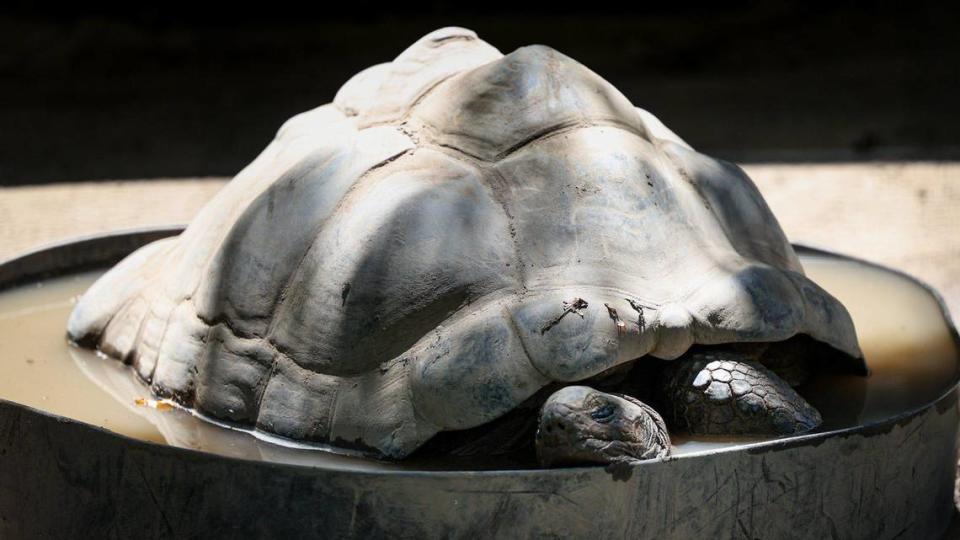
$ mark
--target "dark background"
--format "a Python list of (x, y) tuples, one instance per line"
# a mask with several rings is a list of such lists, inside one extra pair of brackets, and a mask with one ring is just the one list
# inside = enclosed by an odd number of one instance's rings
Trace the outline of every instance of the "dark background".
[(587, 1), (570, 12), (553, 3), (517, 3), (506, 6), (471, 0), (419, 4), (352, 1), (333, 9), (317, 1), (308, 7), (290, 2), (263, 2), (251, 5), (173, 1), (158, 3), (138, 2), (11, 4), (0, 15), (0, 185), (55, 181), (234, 174), (265, 146), (286, 117), (330, 101), (341, 84), (360, 69), (391, 59), (426, 32), (447, 25), (467, 26), (505, 53), (525, 44), (545, 43), (584, 63), (623, 91), (636, 105), (647, 108), (699, 150), (735, 161), (784, 161), (946, 159), (960, 157), (960, 18), (956, 2), (855, 3), (851, 2), (636, 2), (623, 6)]

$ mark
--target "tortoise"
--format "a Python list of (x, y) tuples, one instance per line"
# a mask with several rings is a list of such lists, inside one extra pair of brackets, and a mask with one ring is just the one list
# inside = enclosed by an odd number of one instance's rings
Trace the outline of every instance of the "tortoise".
[(209, 202), (181, 235), (144, 246), (111, 269), (82, 296), (68, 321), (68, 338), (131, 365), (153, 392), (218, 421), (247, 426), (299, 441), (321, 443), (391, 459), (408, 457), (439, 433), (469, 433), (514, 411), (540, 407), (536, 444), (544, 465), (646, 459), (670, 451), (665, 420), (635, 396), (586, 388), (585, 384), (646, 364), (665, 363), (665, 368), (647, 377), (659, 391), (671, 429), (716, 433), (797, 433), (817, 427), (819, 414), (780, 377), (765, 351), (782, 343), (780, 373), (798, 372), (805, 359), (788, 353), (801, 337), (837, 353), (830, 362), (865, 369), (851, 318), (839, 302), (806, 277), (795, 253), (757, 189), (738, 166), (699, 154), (648, 112), (635, 107), (607, 81), (567, 56), (545, 46), (528, 46), (505, 56), (467, 29), (445, 28), (422, 37), (393, 61), (360, 71), (339, 90), (333, 102), (287, 120), (268, 147)]

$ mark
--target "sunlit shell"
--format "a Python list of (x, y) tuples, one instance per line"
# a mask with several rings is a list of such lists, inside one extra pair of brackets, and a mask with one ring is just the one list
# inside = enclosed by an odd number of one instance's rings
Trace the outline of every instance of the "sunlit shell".
[(546, 46), (525, 47), (505, 56), (467, 30), (449, 27), (427, 35), (393, 61), (364, 70), (344, 85), (333, 102), (290, 119), (263, 153), (220, 192), (179, 237), (151, 243), (123, 261), (96, 283), (77, 306), (68, 324), (71, 338), (129, 362), (159, 396), (171, 398), (218, 419), (255, 426), (289, 438), (371, 449), (395, 458), (407, 455), (437, 432), (478, 426), (505, 413), (552, 381), (577, 381), (641, 356), (675, 359), (695, 343), (784, 340), (800, 332), (860, 358), (852, 322), (844, 307), (806, 277), (791, 246), (754, 185), (737, 166), (701, 155), (592, 71)]

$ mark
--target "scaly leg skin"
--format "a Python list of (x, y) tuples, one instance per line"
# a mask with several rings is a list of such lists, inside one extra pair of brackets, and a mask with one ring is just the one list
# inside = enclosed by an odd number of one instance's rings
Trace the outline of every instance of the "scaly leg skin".
[(662, 371), (659, 384), (664, 415), (672, 429), (703, 435), (787, 435), (803, 433), (817, 428), (822, 422), (820, 413), (782, 379), (760, 363), (735, 352), (710, 350), (694, 352), (674, 361)]

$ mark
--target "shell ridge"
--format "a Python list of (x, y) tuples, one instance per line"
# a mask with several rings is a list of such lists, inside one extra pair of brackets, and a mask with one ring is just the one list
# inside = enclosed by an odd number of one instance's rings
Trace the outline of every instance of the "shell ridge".
[(157, 368), (160, 362), (160, 353), (163, 347), (169, 327), (170, 327), (172, 315), (175, 310), (171, 309), (164, 318), (164, 325), (159, 339), (156, 345), (156, 357), (150, 370), (148, 382), (152, 384), (156, 374)]
[(501, 305), (501, 312), (503, 316), (508, 322), (512, 331), (518, 340), (527, 363), (530, 367), (533, 370), (546, 380), (551, 380), (551, 378), (538, 367), (534, 361), (526, 342), (515, 319), (507, 307)]
[(129, 364), (136, 366), (139, 359), (139, 346), (142, 340), (143, 333), (150, 318), (151, 313), (149, 301), (141, 295), (137, 294), (136, 298), (146, 304), (146, 308), (144, 314), (140, 317), (140, 321), (135, 335), (132, 341), (131, 348), (131, 358)]
[[(67, 322), (67, 334), (70, 339), (82, 344), (88, 342), (98, 345), (108, 325), (116, 316), (119, 308), (129, 297), (140, 293), (152, 277), (142, 277), (140, 272), (149, 269), (157, 251), (166, 252), (163, 248), (169, 245), (172, 239), (163, 239), (148, 244), (136, 250), (107, 272), (82, 295)], [(108, 288), (114, 295), (127, 294), (111, 302), (93, 300), (103, 298), (104, 289)]]
[(391, 119), (383, 119), (366, 122), (358, 122), (358, 128), (363, 129), (367, 129), (372, 127), (391, 126), (405, 125), (411, 117), (415, 108), (431, 94), (435, 90), (458, 75), (463, 71), (457, 71), (444, 76), (439, 79), (430, 85), (411, 101), (406, 110), (400, 117)]
[[(491, 178), (496, 180), (499, 185), (508, 185), (507, 181), (500, 172), (489, 163), (479, 158), (465, 154), (456, 149), (457, 153), (452, 155), (441, 149), (439, 151), (475, 169), (480, 180), (490, 198), (497, 203), (507, 220), (509, 228), (508, 232), (513, 246), (514, 259), (512, 269), (521, 288), (526, 290), (526, 269), (519, 245), (517, 244), (515, 232), (515, 218), (509, 207), (508, 200), (496, 189), (491, 185)], [(433, 144), (428, 146), (436, 148)]]
[[(205, 338), (202, 345), (202, 350), (195, 359), (192, 379), (202, 378), (206, 376), (205, 359), (222, 360), (221, 354), (215, 354), (211, 359), (210, 355), (213, 351), (220, 348), (230, 350), (230, 346), (225, 339), (216, 337), (216, 332), (225, 331), (234, 339), (253, 342), (252, 346), (259, 349), (270, 356), (269, 366), (265, 366), (264, 372), (253, 389), (254, 396), (253, 409), (247, 412), (254, 423), (259, 420), (267, 387), (278, 371), (280, 362), (284, 360), (302, 370), (269, 340), (261, 336), (238, 333), (227, 317), (216, 321), (205, 320), (193, 309), (198, 321), (206, 327)], [(187, 406), (199, 406), (204, 408), (205, 413), (222, 420), (234, 420), (218, 414), (224, 412), (211, 409), (209, 403), (204, 405), (201, 394), (185, 395), (174, 393), (171, 397)], [(245, 358), (252, 364), (259, 364), (253, 352), (234, 351), (235, 355)], [(220, 384), (232, 385), (241, 391), (247, 390), (235, 381), (220, 381)], [(179, 310), (171, 309), (171, 316)], [(331, 375), (326, 375), (337, 379), (341, 378)], [(189, 298), (184, 302), (193, 303)], [(162, 381), (152, 381), (163, 385)]]
[[(215, 227), (220, 224), (235, 221), (255, 200), (266, 192), (285, 174), (310, 159), (327, 144), (339, 141), (344, 132), (351, 137), (356, 137), (358, 132), (343, 114), (327, 104), (296, 115), (285, 123), (265, 149), (218, 192), (216, 196), (195, 216), (185, 231), (179, 235), (170, 250), (179, 253), (182, 259), (185, 252), (207, 246), (206, 255), (196, 264), (205, 271), (195, 273), (202, 276), (215, 259), (231, 227)], [(203, 284), (203, 279), (193, 279), (189, 290), (182, 290), (182, 285), (178, 280), (173, 288), (175, 296), (195, 297)], [(314, 143), (306, 152), (295, 152), (291, 143), (309, 136)], [(231, 208), (226, 211), (216, 206), (217, 199), (233, 203)], [(316, 116), (321, 118), (325, 133), (317, 135)], [(169, 281), (181, 278), (176, 271), (167, 279), (162, 280), (169, 290)], [(215, 231), (204, 236), (202, 231), (203, 225)], [(282, 171), (279, 175), (269, 172), (278, 168)], [(325, 113), (335, 113), (333, 118), (325, 118)]]
[(509, 226), (509, 234), (512, 245), (514, 257), (514, 266), (513, 270), (517, 277), (518, 282), (522, 290), (526, 291), (527, 283), (526, 264), (519, 245), (516, 239), (516, 232), (515, 217), (506, 199), (498, 195), (498, 192), (488, 184), (489, 180), (488, 175), (492, 176), (504, 186), (507, 181), (495, 168), (483, 168), (485, 173), (481, 176), (486, 180), (485, 185), (491, 191), (493, 199), (499, 204), (507, 219)]
[[(411, 147), (409, 139), (393, 130), (380, 129), (357, 132), (352, 138), (334, 145), (324, 145), (295, 162), (249, 202), (220, 236), (207, 261), (193, 296), (203, 300), (196, 306), (212, 316), (233, 314), (242, 325), (246, 321), (261, 321), (267, 331), (272, 319), (267, 313), (286, 290), (284, 282), (271, 282), (283, 278), (274, 275), (277, 269), (282, 270), (286, 257), (297, 255), (294, 251), (336, 213), (340, 199), (348, 193), (372, 170), (385, 165)], [(306, 226), (312, 227), (312, 232), (294, 232), (286, 243), (292, 247), (288, 254), (280, 248), (275, 256), (262, 261), (255, 252), (251, 253), (250, 241), (261, 250), (268, 248), (273, 234), (270, 223), (289, 224), (288, 213), (291, 218), (308, 213)], [(258, 265), (263, 276), (260, 281), (267, 289), (237, 290), (237, 282), (243, 284), (251, 280), (250, 271), (243, 272), (244, 265), (234, 265), (232, 259), (239, 257), (250, 261), (246, 266)], [(369, 139), (384, 146), (370, 155), (358, 155), (357, 147)], [(319, 202), (319, 208), (308, 208), (303, 205), (307, 201)], [(372, 161), (372, 165), (351, 174), (352, 170)], [(274, 205), (278, 206), (277, 218), (272, 217)], [(317, 197), (337, 203), (329, 206)], [(294, 199), (289, 193), (299, 194)], [(264, 298), (255, 298), (256, 292)]]
[(668, 141), (685, 147), (691, 150), (695, 150), (690, 145), (671, 130), (657, 117), (648, 111), (639, 107), (635, 108), (642, 122), (646, 128), (652, 140), (661, 141)]
[[(176, 252), (182, 254), (190, 248), (197, 249), (199, 245), (207, 244), (209, 247), (199, 266), (205, 270), (209, 267), (216, 258), (219, 249), (229, 231), (230, 227), (223, 229), (218, 228), (215, 233), (206, 238), (198, 234), (199, 238), (193, 238), (193, 228), (203, 226), (202, 220), (207, 217), (204, 213), (209, 205), (201, 209), (188, 226), (186, 230), (178, 236), (175, 248)], [(276, 146), (279, 142), (276, 138), (259, 156), (232, 179), (220, 190), (214, 199), (235, 196), (234, 192), (242, 191), (242, 187), (253, 187), (265, 183), (256, 195), (252, 195), (247, 203), (251, 202), (273, 184), (274, 178), (269, 182), (252, 174), (244, 176), (244, 172), (254, 170), (261, 160), (273, 163), (277, 160), (276, 154), (280, 151)], [(196, 279), (189, 290), (176, 293), (182, 297), (194, 297), (203, 284), (203, 279)], [(221, 221), (228, 221), (234, 219), (248, 205), (235, 205), (241, 208), (226, 212), (226, 216), (221, 216)], [(268, 150), (273, 152), (268, 156)], [(304, 160), (310, 156), (304, 156)]]
[[(104, 349), (109, 349), (119, 354), (119, 349), (107, 341), (107, 337), (111, 331), (118, 332), (123, 330), (116, 330), (112, 323), (116, 322), (121, 323), (127, 323), (123, 319), (127, 314), (128, 309), (139, 295), (135, 294), (124, 300), (117, 309), (113, 312), (100, 333), (98, 340), (98, 347), (105, 355), (117, 357), (117, 354), (113, 354)], [(128, 363), (125, 358), (121, 357), (117, 359), (124, 363)]]
[(292, 269), (279, 292), (271, 314), (270, 321), (267, 326), (266, 335), (270, 336), (274, 333), (276, 326), (276, 316), (285, 300), (289, 288), (299, 275), (303, 265), (313, 250), (318, 236), (317, 231), (321, 230), (329, 221), (330, 216), (336, 215), (339, 210), (352, 193), (357, 190), (364, 180), (377, 171), (383, 169), (398, 160), (413, 153), (416, 147), (405, 150), (380, 162), (369, 168), (356, 179), (347, 191), (343, 195), (327, 217), (316, 226), (312, 235), (313, 240), (306, 246), (300, 259)]
[[(590, 69), (549, 47), (532, 46), (521, 48), (503, 57), (461, 72), (459, 77), (445, 86), (443, 92), (435, 92), (417, 108), (415, 115), (419, 121), (436, 128), (449, 141), (443, 141), (470, 155), (481, 156), (488, 161), (495, 160), (540, 132), (555, 129), (549, 124), (594, 123), (598, 120), (629, 125), (639, 136), (649, 139), (646, 127), (633, 105), (615, 88)], [(453, 115), (443, 112), (451, 108), (458, 112)], [(505, 115), (512, 121), (505, 123), (500, 119)]]
[[(764, 225), (763, 235), (753, 234), (741, 235), (741, 240), (748, 245), (743, 245), (735, 241), (732, 235), (738, 231), (730, 231), (727, 217), (720, 215), (715, 205), (708, 203), (708, 209), (715, 222), (719, 225), (729, 246), (742, 257), (749, 260), (758, 260), (780, 269), (803, 272), (798, 260), (777, 220), (768, 220)], [(663, 154), (672, 166), (703, 200), (709, 201), (713, 198), (707, 194), (705, 183), (697, 172), (688, 170), (677, 153), (683, 153), (699, 160), (705, 159), (719, 166), (723, 171), (722, 177), (732, 185), (736, 186), (738, 193), (744, 193), (751, 197), (749, 202), (756, 206), (753, 210), (764, 216), (773, 216), (772, 212), (764, 200), (755, 184), (737, 164), (711, 158), (685, 146), (670, 142), (664, 148)], [(778, 249), (772, 250), (757, 250), (761, 244)]]
[[(304, 294), (291, 293), (289, 305), (274, 314), (291, 325), (276, 327), (271, 339), (301, 365), (343, 374), (364, 370), (403, 351), (425, 331), (467, 302), (472, 302), (503, 286), (516, 286), (512, 275), (503, 275), (504, 263), (512, 263), (506, 219), (484, 185), (479, 171), (466, 162), (427, 149), (384, 175), (373, 176), (362, 194), (353, 200), (316, 240), (311, 257), (290, 288)], [(349, 256), (322, 262), (320, 255), (334, 249), (340, 232), (350, 235)], [(355, 292), (348, 303), (343, 298), (343, 281), (349, 282)], [(470, 264), (471, 256), (483, 257), (485, 264)], [(319, 275), (319, 289), (308, 284)]]
[[(499, 58), (502, 54), (471, 31), (455, 27), (447, 27), (430, 33), (422, 37), (391, 61), (363, 71), (352, 78), (341, 87), (334, 99), (337, 108), (354, 118), (359, 127), (399, 123), (409, 115), (412, 104), (419, 101), (438, 86), (438, 79), (446, 79)], [(410, 95), (411, 87), (417, 94)]]
[[(628, 124), (611, 119), (594, 119), (586, 121), (580, 120), (564, 122), (548, 126), (491, 157), (486, 157), (474, 154), (458, 146), (430, 137), (429, 145), (455, 151), (458, 155), (462, 155), (471, 160), (488, 164), (495, 164), (522, 150), (527, 147), (560, 135), (582, 129), (597, 127), (608, 127), (622, 130), (645, 140), (644, 135)], [(461, 137), (468, 137), (468, 134), (462, 134)]]

